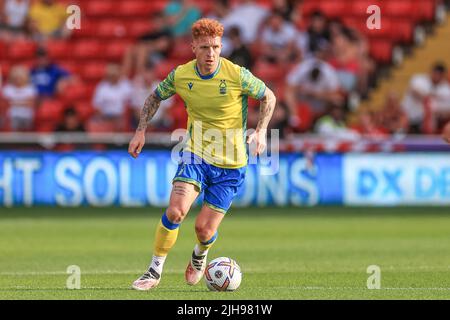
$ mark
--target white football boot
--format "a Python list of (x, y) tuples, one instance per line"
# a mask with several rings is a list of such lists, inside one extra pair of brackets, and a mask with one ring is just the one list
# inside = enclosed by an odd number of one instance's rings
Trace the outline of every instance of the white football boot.
[(138, 279), (133, 282), (132, 287), (132, 288), (136, 290), (143, 291), (149, 290), (156, 287), (159, 284), (161, 277), (156, 271), (151, 268), (146, 272)]
[(207, 255), (199, 256), (195, 255), (195, 251), (194, 253), (193, 251), (191, 259), (189, 262), (185, 272), (185, 278), (188, 285), (196, 285), (202, 278), (204, 274), (206, 268), (207, 262)]

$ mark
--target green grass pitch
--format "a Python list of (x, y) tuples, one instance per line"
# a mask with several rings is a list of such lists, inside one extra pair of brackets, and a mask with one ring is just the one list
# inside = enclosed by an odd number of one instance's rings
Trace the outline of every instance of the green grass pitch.
[[(193, 288), (184, 283), (184, 270), (195, 241), (193, 225), (198, 208), (192, 210), (189, 217), (182, 225), (177, 243), (166, 261), (165, 270), (159, 287), (150, 292), (138, 292), (130, 289), (130, 283), (145, 270), (151, 256), (154, 230), (163, 210), (156, 208), (129, 209), (123, 208), (62, 208), (0, 209), (0, 299), (238, 299), (450, 299), (450, 213), (448, 208), (365, 208), (319, 207), (312, 208), (233, 208), (222, 223), (217, 242), (210, 252), (209, 259), (221, 256), (233, 257), (243, 269), (243, 281), (238, 291), (221, 293), (208, 291), (203, 281)], [(66, 289), (68, 265), (78, 265), (81, 269), (81, 290)], [(368, 265), (378, 265), (381, 269), (381, 290), (368, 290), (367, 285)]]

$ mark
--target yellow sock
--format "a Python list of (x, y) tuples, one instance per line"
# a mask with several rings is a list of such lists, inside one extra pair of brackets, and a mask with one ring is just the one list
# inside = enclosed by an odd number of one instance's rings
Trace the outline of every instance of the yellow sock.
[(167, 217), (165, 213), (164, 213), (156, 229), (154, 245), (154, 255), (161, 257), (166, 256), (170, 250), (174, 245), (177, 239), (179, 227), (179, 224), (175, 224), (170, 222)]

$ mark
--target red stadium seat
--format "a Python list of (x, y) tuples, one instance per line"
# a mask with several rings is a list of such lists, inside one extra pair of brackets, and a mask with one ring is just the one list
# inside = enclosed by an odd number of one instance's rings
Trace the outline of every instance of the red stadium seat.
[[(206, 14), (210, 13), (213, 8), (214, 4), (213, 1), (207, 0), (201, 0), (196, 2), (196, 5), (200, 10), (203, 14), (204, 15), (208, 15)], [(272, 0), (268, 0), (270, 1)]]
[(161, 61), (155, 68), (155, 74), (157, 79), (165, 79), (167, 76), (177, 65), (178, 64), (176, 60), (164, 60), (166, 61)]
[(75, 44), (73, 48), (73, 56), (78, 59), (94, 59), (99, 57), (99, 55), (103, 53), (103, 49), (99, 42), (95, 40), (81, 40), (76, 43)]
[(117, 8), (113, 2), (111, 1), (97, 0), (93, 0), (82, 4), (81, 7), (82, 12), (85, 12), (88, 17), (109, 17), (116, 12)]
[(124, 37), (127, 35), (127, 31), (125, 25), (120, 21), (122, 20), (104, 20), (98, 24), (98, 27), (96, 33), (97, 36), (103, 38), (119, 38)]
[(435, 16), (436, 5), (436, 1), (434, 0), (423, 0), (419, 1), (416, 1), (418, 2), (414, 4), (417, 5), (416, 9), (415, 9), (418, 14), (418, 19), (421, 21), (433, 21)]
[(117, 62), (121, 60), (125, 54), (126, 51), (129, 46), (131, 46), (131, 42), (127, 41), (117, 41), (109, 43), (105, 46), (105, 58), (109, 61), (113, 61)]
[(301, 132), (305, 132), (311, 129), (313, 123), (314, 117), (313, 111), (312, 110), (310, 106), (306, 104), (299, 104), (297, 107), (296, 112), (297, 110), (297, 116), (299, 117), (300, 121), (299, 125), (295, 128), (297, 131)]
[(384, 7), (384, 13), (388, 16), (393, 17), (410, 18), (415, 11), (415, 5), (412, 1), (408, 0), (399, 0), (395, 1), (389, 1), (385, 2)]
[(37, 46), (35, 42), (31, 41), (22, 40), (14, 42), (14, 44), (9, 46), (7, 51), (7, 56), (9, 59), (17, 61), (17, 60), (21, 60), (32, 59), (34, 58)]
[(116, 16), (118, 14), (125, 17), (133, 17), (133, 19), (140, 17), (149, 19), (150, 14), (153, 10), (153, 6), (151, 4), (152, 1), (130, 0), (132, 1), (121, 1), (117, 6)]
[(82, 83), (74, 83), (76, 84), (71, 84), (65, 88), (65, 90), (62, 94), (62, 99), (67, 103), (65, 104), (69, 104), (83, 100), (86, 100), (90, 98), (90, 96), (86, 86)]
[(98, 23), (86, 19), (82, 19), (81, 24), (81, 29), (77, 29), (73, 30), (71, 37), (74, 39), (83, 39), (95, 36), (96, 35), (96, 31), (98, 27)]
[(49, 100), (44, 100), (37, 109), (36, 118), (37, 123), (41, 122), (42, 121), (51, 121), (55, 122), (63, 120), (62, 119), (64, 109), (64, 105), (61, 101), (52, 99), (47, 99)]
[(348, 11), (349, 13), (349, 6), (347, 2), (345, 1), (328, 0), (326, 1), (322, 1), (319, 8), (326, 16), (332, 18), (336, 18), (344, 16)]
[(56, 127), (57, 123), (56, 121), (52, 120), (44, 120), (40, 121), (37, 121), (35, 125), (35, 131), (39, 132), (40, 133), (49, 133), (54, 131)]
[(413, 37), (414, 27), (413, 22), (408, 20), (394, 20), (396, 21), (392, 21), (392, 28), (391, 26), (392, 34), (392, 39), (393, 39), (397, 42), (406, 43), (410, 43), (413, 41)]
[(74, 59), (70, 59), (68, 60), (64, 60), (57, 63), (61, 66), (61, 67), (69, 72), (69, 73), (74, 74), (79, 74), (80, 69), (80, 65), (72, 60)]
[(386, 3), (380, 0), (356, 0), (351, 2), (352, 4), (349, 8), (349, 13), (350, 13), (355, 16), (368, 16), (367, 11), (368, 7), (372, 5), (377, 5), (381, 10), (381, 14), (383, 14), (384, 10), (383, 4)]
[(92, 104), (88, 101), (84, 101), (82, 102), (78, 102), (74, 104), (74, 106), (79, 116), (80, 120), (84, 123), (89, 120), (90, 117), (95, 114), (95, 110), (92, 106)]
[(90, 82), (97, 82), (102, 79), (105, 73), (106, 66), (106, 62), (90, 62), (85, 65), (81, 67), (81, 77), (86, 80)]
[(188, 60), (193, 59), (194, 55), (192, 51), (192, 47), (190, 42), (183, 40), (179, 40), (174, 43), (172, 49), (170, 53), (170, 57), (171, 59)]
[(320, 9), (320, 5), (321, 1), (304, 1), (304, 3), (298, 8), (302, 10), (301, 11), (303, 16), (309, 16), (315, 11)]
[(263, 62), (259, 62), (254, 66), (253, 71), (253, 73), (258, 77), (265, 81), (274, 82), (276, 82), (282, 80), (285, 76), (285, 71), (279, 66), (272, 64)]
[(392, 60), (392, 53), (393, 47), (392, 43), (386, 40), (382, 39), (373, 39), (370, 43), (370, 50), (369, 50), (372, 57), (379, 63), (390, 63)]
[(117, 128), (116, 128), (114, 123), (106, 120), (94, 119), (90, 119), (86, 122), (86, 126), (87, 132), (94, 133), (100, 133), (117, 132)]
[(0, 60), (4, 59), (6, 58), (6, 54), (7, 46), (4, 42), (0, 41)]
[(47, 40), (46, 48), (51, 59), (58, 59), (56, 60), (62, 59), (69, 58), (72, 53), (71, 47), (70, 43), (66, 41), (50, 40), (48, 42)]
[(130, 22), (127, 26), (127, 32), (128, 36), (132, 38), (136, 38), (141, 36), (152, 31), (153, 30), (153, 26), (151, 22), (147, 19), (143, 19), (145, 20), (138, 20)]

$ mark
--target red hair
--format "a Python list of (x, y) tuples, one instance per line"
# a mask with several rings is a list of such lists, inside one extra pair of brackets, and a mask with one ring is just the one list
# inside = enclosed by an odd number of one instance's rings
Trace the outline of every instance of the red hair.
[(196, 39), (203, 36), (220, 37), (222, 37), (224, 32), (224, 28), (222, 24), (219, 22), (215, 20), (206, 18), (202, 18), (194, 23), (192, 26), (192, 35), (193, 39)]

